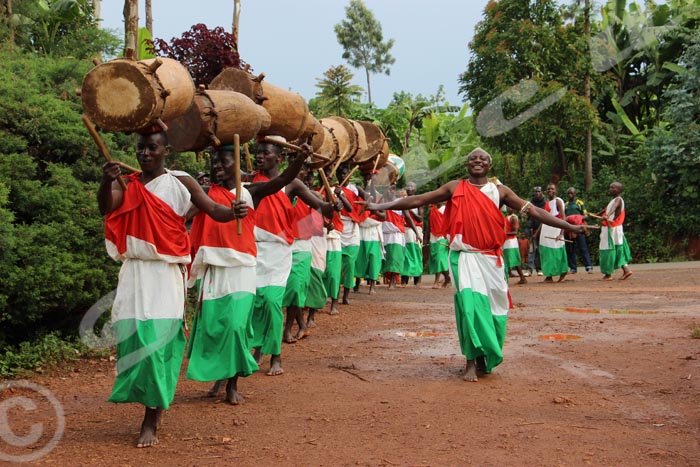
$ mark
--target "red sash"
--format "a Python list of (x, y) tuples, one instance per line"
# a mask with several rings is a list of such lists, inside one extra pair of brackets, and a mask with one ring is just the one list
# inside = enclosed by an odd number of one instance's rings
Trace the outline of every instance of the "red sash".
[(444, 224), (444, 216), (435, 205), (431, 205), (429, 215), (429, 222), (430, 232), (433, 236), (438, 237), (445, 237)]
[(405, 227), (404, 218), (402, 214), (397, 213), (392, 210), (386, 210), (386, 221), (391, 223), (395, 225), (401, 233), (405, 233)]
[[(254, 236), (255, 212), (249, 205), (247, 216), (241, 220), (242, 226), (242, 235), (237, 235), (237, 221), (233, 221), (224, 223), (216, 221), (202, 211), (194, 217), (190, 231), (190, 235), (192, 243), (193, 259), (200, 247), (229, 248), (255, 257), (257, 253)], [(216, 203), (228, 206), (237, 198), (232, 192), (216, 184), (212, 184), (209, 189), (208, 195)]]
[(175, 213), (171, 207), (157, 196), (150, 192), (140, 181), (141, 173), (134, 173), (126, 177), (131, 181), (128, 185), (128, 190), (123, 193), (123, 204), (105, 217), (105, 238), (116, 246), (117, 250), (120, 255), (127, 253), (127, 237), (133, 237), (153, 245), (159, 255), (164, 255), (176, 257), (189, 257), (190, 249), (189, 237), (185, 225), (185, 218)]
[[(292, 233), (291, 220), (291, 213), (292, 205), (283, 189), (274, 194), (266, 197), (261, 200), (256, 211), (256, 226), (270, 233), (286, 240), (290, 246), (294, 238)], [(257, 173), (254, 177), (253, 182), (266, 182), (270, 180), (268, 177)]]
[(504, 221), (503, 214), (489, 197), (484, 194), (476, 187), (463, 180), (459, 183), (446, 207), (444, 218), (447, 224), (446, 230), (452, 243), (457, 235), (461, 235), (463, 243), (489, 254), (497, 255), (505, 240)]
[(341, 211), (341, 215), (352, 219), (354, 222), (359, 224), (361, 221), (359, 214), (359, 209), (362, 209), (354, 203), (359, 199), (352, 190), (346, 187), (341, 187), (343, 193), (351, 205), (352, 208), (350, 212), (344, 208)]

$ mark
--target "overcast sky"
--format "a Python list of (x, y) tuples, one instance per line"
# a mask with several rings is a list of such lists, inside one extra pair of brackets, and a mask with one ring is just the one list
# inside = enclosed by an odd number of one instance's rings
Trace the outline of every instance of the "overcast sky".
[[(427, 97), (436, 93), (439, 86), (444, 85), (448, 102), (453, 105), (462, 105), (463, 97), (458, 95), (458, 77), (466, 68), (469, 55), (468, 46), (488, 0), (364, 0), (365, 4), (382, 26), (384, 38), (396, 40), (390, 54), (397, 60), (391, 67), (390, 76), (371, 74), (372, 98), (377, 107), (386, 107), (395, 92), (403, 91)], [(356, 75), (353, 82), (367, 89), (364, 70), (351, 68), (342, 58), (342, 49), (335, 36), (334, 26), (344, 19), (348, 0), (241, 0), (239, 51), (242, 59), (253, 67), (255, 73), (265, 73), (268, 82), (301, 94), (307, 101), (315, 97), (317, 80), (332, 66), (345, 65)], [(167, 40), (180, 36), (195, 24), (204, 23), (211, 29), (220, 26), (231, 32), (233, 0), (211, 0), (196, 2), (189, 0), (152, 0), (154, 37)], [(103, 27), (115, 30), (121, 37), (123, 33), (123, 0), (102, 0)], [(145, 26), (144, 0), (140, 0), (140, 25)]]

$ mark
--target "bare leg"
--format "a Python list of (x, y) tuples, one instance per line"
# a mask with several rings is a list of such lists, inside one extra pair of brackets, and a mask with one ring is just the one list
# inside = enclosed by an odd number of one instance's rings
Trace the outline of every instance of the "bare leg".
[(520, 278), (518, 284), (525, 284), (527, 283), (527, 279), (525, 277), (521, 266), (517, 266), (516, 269)]
[(339, 313), (337, 306), (338, 308), (338, 300), (339, 299), (335, 298), (331, 300), (331, 305), (329, 313), (331, 315), (338, 315)]
[(369, 294), (371, 295), (376, 294), (376, 292), (375, 285), (376, 281), (370, 279), (368, 280), (369, 286)]
[(296, 317), (296, 321), (299, 329), (296, 335), (296, 339), (299, 340), (310, 335), (307, 328), (307, 324), (304, 320), (304, 308), (298, 308), (298, 312)]
[(345, 305), (349, 305), (350, 304), (348, 299), (350, 290), (349, 288), (344, 288), (342, 301), (341, 303)]
[(143, 421), (141, 426), (141, 430), (137, 445), (138, 448), (151, 447), (158, 444), (158, 440), (156, 436), (157, 429), (160, 423), (160, 419), (162, 412), (162, 408), (150, 408), (146, 407)]
[(308, 314), (306, 325), (309, 329), (310, 328), (316, 327), (316, 324), (314, 320), (316, 309), (310, 308), (309, 307)]
[(566, 272), (562, 274), (561, 274), (558, 280), (558, 282), (560, 282), (564, 281), (565, 278), (567, 274)]
[(621, 280), (625, 280), (629, 278), (632, 274), (632, 272), (628, 266), (626, 265), (624, 265), (623, 267), (622, 265), (623, 275), (620, 279)]
[(270, 362), (270, 368), (266, 375), (271, 376), (275, 376), (283, 374), (284, 372), (281, 365), (281, 355), (272, 355)]
[(288, 306), (286, 312), (286, 318), (284, 331), (283, 336), (283, 341), (286, 343), (294, 343), (298, 340), (292, 335), (292, 328), (295, 320), (298, 313), (298, 307), (292, 306)]
[(444, 281), (442, 287), (445, 288), (449, 286), (451, 282), (451, 280), (448, 272), (443, 272), (444, 277)]
[(217, 397), (225, 380), (217, 380), (207, 394), (208, 397)]
[(355, 278), (355, 285), (353, 289), (354, 292), (358, 292), (360, 287), (361, 279), (359, 278)]
[(259, 366), (262, 362), (262, 357), (261, 348), (255, 348), (254, 351), (253, 355), (254, 359)]
[(478, 381), (475, 362), (474, 360), (467, 360), (466, 364), (465, 373), (463, 377), (463, 381), (474, 382)]
[(395, 289), (396, 287), (396, 279), (397, 275), (394, 273), (388, 273), (389, 275), (389, 282), (388, 289)]
[(228, 379), (226, 390), (226, 401), (233, 405), (237, 405), (242, 404), (245, 400), (241, 394), (237, 390), (238, 375)]
[(432, 288), (435, 289), (436, 289), (440, 287), (439, 283), (440, 273), (436, 273), (435, 275), (435, 279)]

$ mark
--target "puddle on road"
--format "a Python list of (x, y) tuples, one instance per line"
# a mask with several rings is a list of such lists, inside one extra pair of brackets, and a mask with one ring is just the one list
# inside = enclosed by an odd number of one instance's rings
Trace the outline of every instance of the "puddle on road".
[(449, 336), (454, 333), (442, 332), (420, 331), (400, 331), (395, 333), (399, 337), (428, 337)]
[(560, 311), (564, 311), (574, 313), (604, 314), (630, 314), (639, 315), (658, 314), (661, 312), (653, 311), (627, 310), (604, 310), (593, 308), (576, 308), (570, 307), (560, 308), (558, 307), (554, 310)]
[(575, 335), (571, 334), (550, 334), (548, 335), (542, 335), (538, 336), (540, 339), (553, 341), (555, 340), (559, 341), (570, 340), (577, 340), (582, 339), (582, 336)]

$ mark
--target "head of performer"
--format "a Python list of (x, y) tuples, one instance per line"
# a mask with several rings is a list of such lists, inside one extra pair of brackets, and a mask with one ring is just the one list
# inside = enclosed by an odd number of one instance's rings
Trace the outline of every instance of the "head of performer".
[(417, 186), (416, 188), (416, 183), (411, 181), (407, 183), (405, 188), (408, 196), (412, 196), (416, 194)]
[(143, 129), (138, 132), (136, 146), (136, 155), (140, 166), (144, 174), (148, 174), (159, 175), (165, 172), (165, 158), (170, 154), (170, 148), (167, 134), (159, 125), (154, 125)]
[(279, 174), (279, 165), (284, 161), (285, 152), (283, 147), (270, 140), (276, 140), (285, 143), (286, 139), (281, 136), (267, 136), (267, 138), (259, 138), (257, 150), (255, 157), (256, 167), (259, 173), (272, 178)]
[(214, 176), (214, 180), (219, 184), (229, 189), (233, 188), (235, 185), (235, 153), (233, 145), (223, 145), (211, 154), (211, 172)]
[(541, 186), (535, 186), (533, 189), (533, 200), (537, 201), (541, 201), (544, 197), (543, 192)]
[(577, 195), (576, 189), (573, 187), (569, 187), (567, 190), (567, 198), (570, 202), (574, 202), (576, 198), (576, 193)]
[(616, 197), (620, 195), (623, 191), (623, 187), (622, 183), (621, 183), (617, 181), (611, 183), (609, 187), (609, 192), (611, 196)]
[(467, 168), (471, 178), (480, 179), (486, 177), (492, 165), (492, 158), (490, 154), (481, 148), (476, 148), (467, 155)]
[(555, 184), (551, 183), (547, 185), (547, 196), (549, 200), (553, 200), (556, 196), (557, 192), (557, 188)]
[[(344, 164), (340, 164), (336, 172), (336, 177), (338, 181), (338, 183), (341, 183), (345, 179), (349, 172), (349, 167), (347, 163), (342, 163)], [(349, 184), (348, 180), (345, 185)]]

